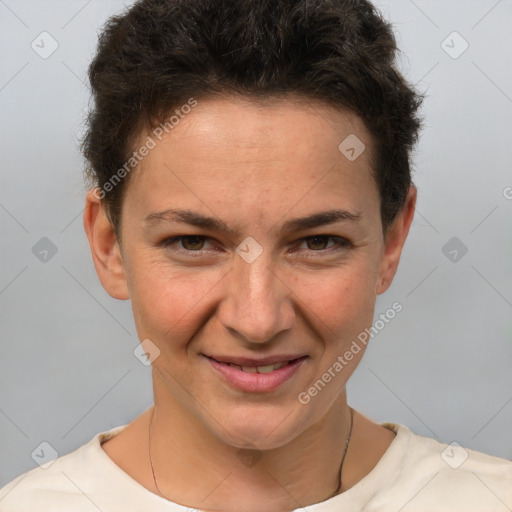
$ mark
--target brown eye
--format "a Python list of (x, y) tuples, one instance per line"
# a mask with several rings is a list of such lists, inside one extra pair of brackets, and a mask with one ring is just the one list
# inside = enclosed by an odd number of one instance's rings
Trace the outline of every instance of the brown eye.
[(345, 254), (352, 246), (350, 241), (342, 237), (331, 235), (314, 235), (301, 239), (298, 248), (294, 252), (298, 252), (302, 257), (309, 258), (313, 258), (326, 257)]
[(204, 237), (198, 236), (182, 236), (181, 239), (181, 244), (184, 249), (193, 251), (197, 250), (201, 250), (204, 246), (205, 241)]
[(328, 247), (329, 239), (332, 237), (326, 236), (314, 236), (306, 239), (307, 248), (311, 250), (324, 250)]
[(184, 235), (169, 238), (164, 240), (160, 243), (161, 247), (172, 250), (179, 253), (187, 253), (191, 255), (195, 253), (201, 254), (202, 249), (204, 249), (208, 237), (196, 235)]

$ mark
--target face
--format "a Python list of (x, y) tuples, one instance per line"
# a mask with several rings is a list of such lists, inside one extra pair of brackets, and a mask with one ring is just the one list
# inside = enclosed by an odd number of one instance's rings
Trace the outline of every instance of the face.
[[(363, 330), (372, 324), (376, 296), (390, 285), (406, 233), (402, 233), (388, 248), (383, 240), (378, 189), (370, 171), (371, 139), (362, 122), (354, 114), (343, 114), (324, 105), (284, 100), (263, 108), (243, 99), (219, 99), (200, 102), (167, 136), (162, 138), (134, 170), (123, 202), (121, 232), (122, 279), (131, 300), (139, 339), (151, 341), (161, 352), (152, 364), (162, 378), (154, 379), (156, 400), (169, 394), (182, 411), (220, 439), (234, 446), (254, 445), (264, 450), (284, 445), (324, 417), (340, 394), (363, 354), (364, 346), (320, 391), (305, 401), (304, 394), (329, 370)], [(351, 134), (367, 146), (355, 160), (337, 147)], [(107, 289), (113, 286), (106, 275), (101, 279)]]

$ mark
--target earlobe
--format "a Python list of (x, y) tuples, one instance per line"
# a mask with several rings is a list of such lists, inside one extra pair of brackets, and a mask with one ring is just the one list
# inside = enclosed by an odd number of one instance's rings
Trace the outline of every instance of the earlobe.
[(129, 294), (127, 285), (123, 259), (120, 250), (112, 225), (108, 219), (104, 205), (95, 193), (95, 189), (91, 189), (87, 194), (83, 220), (86, 233), (89, 243), (95, 268), (101, 283), (108, 294), (114, 298), (121, 300), (129, 299)]
[(409, 189), (405, 203), (400, 213), (393, 224), (389, 227), (380, 264), (379, 277), (376, 286), (376, 295), (384, 293), (390, 286), (398, 268), (401, 253), (410, 229), (414, 215), (417, 193), (416, 185), (411, 185)]

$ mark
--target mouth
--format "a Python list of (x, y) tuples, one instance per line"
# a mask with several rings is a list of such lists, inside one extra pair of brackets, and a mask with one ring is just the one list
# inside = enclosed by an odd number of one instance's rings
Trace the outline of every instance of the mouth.
[(217, 374), (233, 386), (240, 390), (252, 392), (269, 392), (275, 390), (287, 381), (292, 378), (303, 365), (308, 356), (277, 356), (260, 359), (236, 358), (205, 356)]
[(298, 356), (274, 356), (258, 360), (246, 358), (230, 358), (230, 359), (219, 356), (215, 357), (211, 356), (206, 356), (218, 363), (226, 365), (246, 373), (252, 373), (267, 374), (280, 369), (286, 366), (306, 357), (297, 355)]

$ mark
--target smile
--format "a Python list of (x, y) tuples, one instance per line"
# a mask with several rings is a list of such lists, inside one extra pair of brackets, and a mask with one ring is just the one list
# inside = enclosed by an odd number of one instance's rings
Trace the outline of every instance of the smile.
[(289, 364), (292, 361), (285, 361), (283, 362), (278, 362), (274, 364), (258, 366), (242, 366), (232, 363), (226, 363), (220, 362), (221, 364), (225, 364), (240, 371), (248, 373), (252, 373), (267, 374), (279, 369)]
[(260, 361), (251, 360), (237, 361), (239, 364), (229, 361), (219, 361), (210, 356), (205, 356), (211, 367), (215, 370), (215, 374), (233, 387), (239, 390), (249, 392), (270, 392), (275, 390), (294, 377), (303, 365), (308, 356), (303, 356), (296, 358), (277, 360), (270, 362), (265, 361), (266, 364), (256, 364)]

